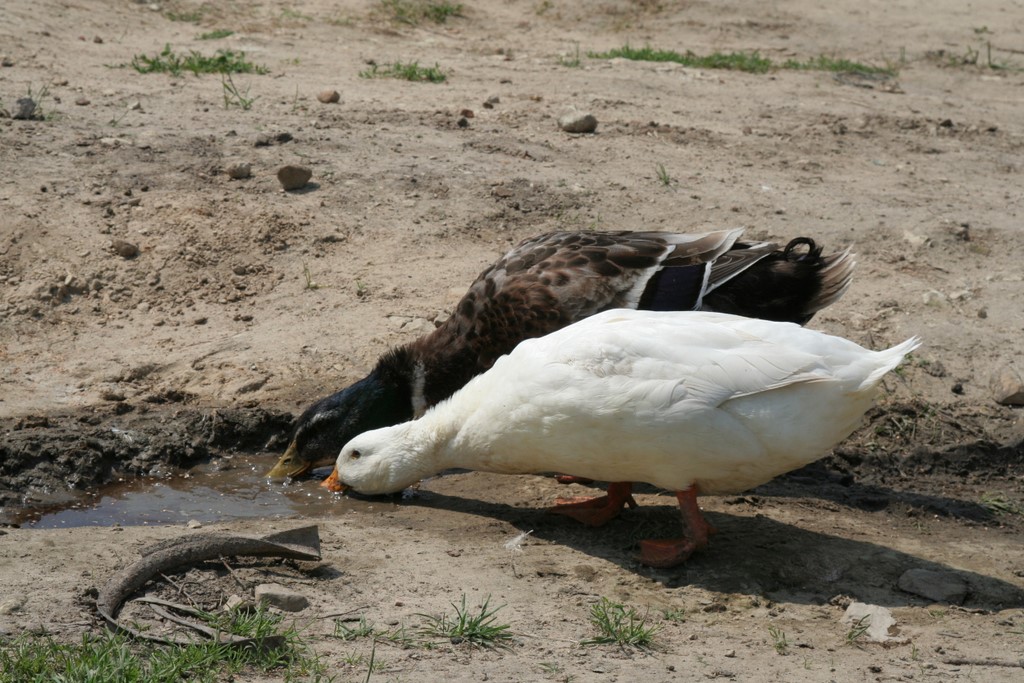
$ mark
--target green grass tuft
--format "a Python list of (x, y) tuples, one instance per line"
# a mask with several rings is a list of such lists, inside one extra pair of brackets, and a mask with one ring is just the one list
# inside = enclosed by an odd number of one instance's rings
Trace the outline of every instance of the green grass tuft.
[(490, 595), (486, 598), (476, 614), (471, 614), (466, 605), (466, 596), (462, 595), (461, 606), (451, 603), (455, 610), (455, 617), (444, 614), (438, 616), (418, 614), (428, 622), (421, 628), (421, 632), (431, 636), (447, 638), (457, 643), (464, 641), (477, 646), (492, 647), (502, 645), (511, 637), (509, 625), (496, 623), (495, 614), (503, 607), (489, 608)]
[(220, 29), (200, 34), (197, 37), (198, 40), (213, 40), (222, 39), (234, 35), (235, 31), (224, 29)]
[(588, 57), (600, 59), (620, 58), (643, 61), (678, 63), (688, 67), (699, 68), (736, 70), (752, 73), (766, 73), (775, 69), (875, 73), (894, 75), (896, 71), (890, 67), (879, 67), (827, 56), (821, 56), (803, 61), (791, 59), (778, 64), (756, 52), (737, 52), (723, 53), (717, 52), (707, 55), (700, 55), (688, 50), (684, 53), (671, 50), (661, 50), (650, 47), (636, 48), (626, 46), (604, 52), (588, 52)]
[(0, 641), (0, 680), (34, 682), (53, 681), (84, 682), (115, 681), (127, 683), (174, 683), (184, 680), (202, 683), (229, 680), (241, 672), (274, 672), (275, 677), (284, 680), (328, 680), (325, 667), (300, 638), (294, 627), (281, 628), (281, 617), (260, 609), (251, 613), (234, 612), (207, 616), (207, 622), (226, 631), (249, 637), (284, 636), (285, 644), (279, 648), (236, 647), (208, 642), (185, 646), (161, 646), (151, 643), (130, 641), (126, 636), (105, 632), (100, 635), (84, 634), (80, 642), (71, 644), (61, 643), (46, 635), (23, 634), (11, 640)]
[(648, 648), (654, 645), (654, 635), (661, 629), (659, 625), (647, 626), (646, 615), (641, 616), (632, 608), (628, 608), (602, 597), (600, 601), (591, 606), (590, 622), (600, 631), (598, 636), (581, 642), (585, 645), (606, 644), (613, 643), (623, 646), (632, 646), (640, 648)]
[(406, 63), (396, 62), (382, 65), (371, 64), (370, 68), (359, 73), (360, 78), (392, 78), (417, 82), (441, 83), (446, 81), (448, 75), (437, 63), (432, 67), (421, 66), (416, 62)]
[(197, 76), (203, 73), (250, 73), (263, 74), (268, 73), (268, 69), (245, 60), (245, 53), (221, 49), (213, 56), (205, 56), (195, 51), (190, 51), (188, 55), (176, 54), (167, 43), (161, 53), (153, 57), (142, 55), (135, 55), (129, 65), (140, 73), (169, 73), (178, 77), (183, 71), (189, 71)]
[(425, 20), (440, 24), (445, 23), (451, 17), (462, 17), (463, 4), (459, 3), (452, 3), (445, 0), (381, 0), (380, 5), (385, 15), (398, 22), (412, 25), (416, 25)]

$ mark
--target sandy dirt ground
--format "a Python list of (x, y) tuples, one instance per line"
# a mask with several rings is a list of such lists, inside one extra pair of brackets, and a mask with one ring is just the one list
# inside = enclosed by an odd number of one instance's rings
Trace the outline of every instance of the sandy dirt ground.
[[(257, 535), (315, 521), (325, 544), (320, 565), (246, 567), (238, 576), (250, 585), (273, 578), (307, 594), (313, 604), (299, 618), (338, 680), (363, 680), (371, 642), (329, 638), (337, 612), (393, 627), (489, 596), (513, 635), (511, 647), (488, 651), (453, 642), (428, 649), (378, 645), (376, 680), (602, 681), (727, 679), (753, 681), (1021, 680), (1024, 657), (1024, 426), (1019, 409), (994, 402), (991, 377), (1024, 369), (1021, 216), (1024, 193), (1024, 5), (1020, 2), (679, 2), (523, 0), (473, 2), (445, 24), (393, 22), (371, 1), (170, 2), (7, 0), (0, 7), (0, 107), (10, 115), (30, 92), (42, 104), (41, 120), (0, 119), (0, 502), (9, 510), (62, 498), (120, 476), (184, 466), (236, 450), (263, 451), (268, 468), (283, 448), (291, 417), (316, 398), (363, 376), (386, 348), (431, 330), (481, 269), (521, 238), (556, 229), (705, 230), (743, 226), (750, 237), (780, 240), (807, 234), (833, 250), (853, 245), (859, 261), (853, 289), (811, 325), (876, 348), (920, 334), (926, 346), (895, 376), (868, 425), (820, 464), (742, 496), (701, 501), (720, 534), (683, 568), (644, 569), (634, 558), (638, 539), (672, 532), (678, 522), (671, 496), (652, 490), (604, 530), (585, 529), (543, 512), (556, 496), (573, 492), (546, 478), (461, 474), (430, 480), (411, 501), (377, 500), (346, 514), (208, 525)], [(37, 530), (0, 528), (0, 635), (41, 628), (69, 641), (99, 629), (89, 592), (153, 541), (193, 533), (181, 526)], [(626, 44), (705, 53), (755, 50), (779, 62), (827, 55), (899, 68), (892, 80), (790, 69), (758, 74), (586, 56)], [(235, 49), (270, 72), (233, 77), (252, 107), (227, 106), (221, 77), (138, 73), (122, 65), (167, 46), (178, 52)], [(635, 608), (661, 627), (651, 650), (580, 645), (595, 634), (588, 611), (602, 596)], [(843, 611), (852, 600), (890, 608), (897, 623), (885, 645), (851, 637)], [(438, 64), (449, 73), (443, 85), (358, 77), (369, 62)], [(899, 588), (906, 571), (922, 569), (962, 590), (931, 598)], [(283, 192), (274, 174), (285, 163), (310, 167), (313, 181), (299, 192)], [(597, 116), (595, 135), (560, 132), (556, 119), (574, 108)], [(133, 449), (110, 430), (128, 423), (150, 435), (154, 448)], [(225, 171), (238, 161), (251, 164), (252, 178), (232, 180)], [(219, 41), (197, 38), (217, 28), (235, 31)], [(317, 101), (325, 88), (340, 92), (337, 104)], [(517, 553), (504, 544), (530, 530)], [(188, 574), (199, 585), (214, 571)]]

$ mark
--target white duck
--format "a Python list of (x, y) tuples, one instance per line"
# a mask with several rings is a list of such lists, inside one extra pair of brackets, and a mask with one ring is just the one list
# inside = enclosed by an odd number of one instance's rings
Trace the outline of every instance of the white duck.
[(711, 528), (698, 510), (696, 494), (738, 493), (817, 459), (852, 432), (870, 406), (882, 377), (920, 344), (916, 337), (885, 351), (871, 351), (845, 339), (783, 323), (705, 312), (658, 312), (615, 309), (601, 313), (540, 338), (525, 341), (452, 396), (416, 420), (364, 433), (347, 442), (336, 461), (341, 484), (367, 494), (392, 493), (450, 467), (514, 474), (556, 471), (611, 482), (607, 496), (556, 506), (553, 510), (597, 527), (615, 517), (631, 499), (631, 482), (640, 481), (675, 491), (683, 514), (683, 538), (641, 541), (641, 561), (652, 566), (673, 566), (706, 545)]

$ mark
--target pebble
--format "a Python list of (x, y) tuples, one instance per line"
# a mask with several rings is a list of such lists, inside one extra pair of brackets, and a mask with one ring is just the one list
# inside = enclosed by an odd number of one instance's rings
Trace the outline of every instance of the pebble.
[(938, 306), (942, 304), (946, 301), (946, 296), (937, 290), (930, 290), (923, 295), (923, 301), (926, 305), (933, 306)]
[(1019, 374), (1012, 368), (1007, 366), (999, 369), (993, 373), (990, 379), (990, 387), (994, 400), (1001, 405), (1024, 406), (1024, 382)]
[(76, 98), (74, 103), (79, 106), (87, 106), (92, 102), (88, 98), (83, 95)]
[(251, 164), (248, 162), (234, 162), (227, 167), (226, 172), (229, 177), (236, 180), (250, 178), (252, 174), (251, 171)]
[(280, 168), (277, 172), (277, 177), (284, 190), (288, 191), (300, 189), (308, 183), (312, 176), (312, 170), (301, 166), (288, 165)]
[(26, 597), (23, 595), (10, 598), (0, 603), (0, 614), (4, 615), (8, 615), (20, 610), (26, 601)]
[(140, 252), (139, 247), (132, 243), (118, 239), (112, 240), (110, 245), (114, 252), (123, 258), (128, 259), (132, 259), (138, 256)]
[(263, 584), (256, 587), (254, 593), (256, 601), (289, 612), (300, 612), (309, 606), (308, 600), (304, 595), (279, 584)]
[(457, 126), (460, 128), (467, 128), (469, 125), (469, 120), (465, 117), (460, 117), (457, 121)]
[(254, 143), (256, 147), (265, 146), (269, 146), (276, 143), (281, 144), (291, 141), (293, 137), (289, 132), (281, 132), (276, 134), (265, 133), (258, 135)]
[(340, 100), (340, 94), (338, 91), (331, 89), (326, 89), (317, 94), (317, 99), (322, 103), (338, 103)]
[(591, 114), (583, 112), (571, 112), (564, 115), (558, 119), (558, 125), (564, 131), (571, 133), (592, 133), (596, 130), (598, 122), (596, 118)]
[(15, 102), (15, 107), (11, 115), (12, 119), (28, 120), (33, 118), (38, 104), (31, 98), (20, 98)]
[(5, 67), (12, 67), (15, 65), (15, 61), (11, 57), (4, 55), (6, 56), (0, 57), (0, 66)]
[(198, 529), (203, 526), (201, 522), (194, 519), (190, 519), (186, 524), (187, 529)]
[(917, 568), (908, 570), (902, 574), (898, 580), (898, 587), (904, 591), (933, 601), (942, 603), (961, 604), (969, 593), (969, 586), (966, 580), (956, 573)]
[(256, 612), (256, 606), (251, 602), (237, 595), (231, 595), (226, 599), (223, 610), (231, 612), (252, 613)]

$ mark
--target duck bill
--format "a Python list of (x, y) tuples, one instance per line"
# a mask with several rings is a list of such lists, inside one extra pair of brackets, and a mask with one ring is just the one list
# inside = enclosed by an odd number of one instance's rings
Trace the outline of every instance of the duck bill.
[(313, 464), (299, 457), (298, 450), (294, 439), (289, 445), (287, 449), (275, 465), (266, 475), (268, 478), (277, 479), (292, 478), (297, 477), (309, 471)]
[(333, 492), (342, 492), (348, 489), (349, 487), (342, 483), (340, 479), (337, 467), (335, 466), (330, 475), (319, 485)]

